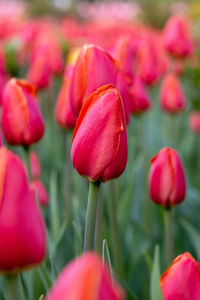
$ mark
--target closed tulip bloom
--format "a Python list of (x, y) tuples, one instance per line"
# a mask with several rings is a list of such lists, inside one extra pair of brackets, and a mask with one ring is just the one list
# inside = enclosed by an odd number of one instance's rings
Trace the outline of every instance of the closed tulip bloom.
[[(127, 85), (127, 89), (129, 83), (118, 73), (122, 73), (121, 72), (116, 61), (107, 53), (101, 48), (97, 46), (91, 45), (84, 45), (80, 50), (79, 55), (76, 62), (71, 80), (70, 87), (70, 99), (73, 111), (78, 116), (82, 106), (86, 100), (88, 96), (102, 86), (108, 84), (114, 84), (117, 88), (121, 94), (121, 90), (124, 90), (122, 83), (123, 80), (123, 85)], [(129, 100), (125, 95), (124, 97), (121, 95), (123, 101), (126, 119), (127, 123), (130, 115), (130, 109)]]
[(193, 44), (188, 21), (184, 18), (180, 16), (173, 16), (168, 20), (163, 32), (163, 41), (165, 48), (169, 52), (173, 55), (179, 57), (185, 57), (191, 54), (193, 49)]
[(200, 132), (200, 112), (196, 111), (197, 112), (192, 112), (190, 115), (189, 120), (189, 124), (191, 131), (193, 131), (195, 133), (199, 134)]
[(55, 112), (55, 117), (58, 124), (59, 125), (64, 128), (69, 129), (73, 129), (75, 126), (77, 118), (73, 112), (69, 96), (69, 88), (71, 80), (71, 78), (73, 70), (73, 66), (68, 66), (66, 69), (61, 89), (59, 93), (56, 105)]
[(99, 180), (104, 182), (119, 177), (125, 169), (127, 161), (127, 142), (125, 118), (124, 113), (122, 100), (121, 99), (119, 93), (113, 85), (107, 85), (100, 88), (88, 97), (78, 117), (73, 137), (71, 154), (73, 165), (79, 174), (88, 178), (92, 181), (97, 181)]
[(150, 106), (151, 106), (150, 99), (150, 98), (144, 85), (142, 81), (139, 77), (135, 77), (133, 83), (131, 87), (130, 92), (131, 98), (130, 96), (131, 112), (134, 114), (139, 114), (149, 110)]
[(33, 186), (36, 192), (41, 205), (42, 206), (44, 207), (48, 205), (49, 201), (49, 198), (48, 193), (44, 185), (40, 180), (36, 179), (34, 179), (33, 182)]
[(124, 294), (122, 290), (117, 283), (113, 282), (112, 281), (111, 277), (106, 265), (104, 265), (102, 259), (96, 253), (88, 252), (83, 255), (77, 258), (71, 262), (63, 269), (53, 287), (50, 291), (45, 300), (73, 300), (120, 300), (124, 299)]
[(200, 266), (198, 262), (191, 256), (191, 254), (186, 252), (175, 259), (170, 267), (165, 271), (160, 280), (160, 284), (163, 296), (163, 300), (200, 300)]
[(27, 178), (27, 174), (24, 165), (17, 155), (14, 154), (4, 147), (0, 147), (0, 180), (1, 184), (0, 189), (0, 239), (1, 243), (0, 252), (0, 271), (5, 272), (16, 271), (20, 271), (21, 269), (28, 268), (40, 263), (43, 259), (45, 255), (46, 245), (45, 227), (43, 219), (37, 204), (35, 191), (30, 186)]
[(30, 145), (40, 140), (44, 133), (44, 124), (40, 110), (37, 101), (36, 95), (36, 91), (35, 87), (24, 80), (18, 80), (13, 78), (7, 82), (3, 94), (2, 121), (2, 128), (4, 136), (8, 143), (15, 145)]
[(36, 153), (37, 152), (31, 151), (30, 156), (31, 171), (33, 179), (34, 178), (39, 178), (41, 174), (41, 167), (39, 159)]
[(184, 110), (186, 107), (186, 102), (184, 92), (180, 83), (177, 76), (173, 73), (169, 73), (164, 77), (161, 88), (160, 97), (160, 105), (163, 110), (169, 113), (177, 113)]
[(154, 157), (151, 160), (151, 164), (149, 181), (150, 195), (153, 201), (157, 204), (162, 205), (166, 207), (170, 207), (179, 203), (183, 201), (185, 196), (186, 190), (186, 185), (184, 172), (182, 164), (178, 154), (176, 151), (168, 147), (165, 147)]

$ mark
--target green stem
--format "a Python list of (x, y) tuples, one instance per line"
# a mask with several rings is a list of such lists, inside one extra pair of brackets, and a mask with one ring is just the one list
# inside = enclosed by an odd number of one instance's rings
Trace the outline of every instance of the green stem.
[(23, 147), (24, 151), (24, 158), (27, 170), (29, 181), (31, 181), (32, 177), (31, 172), (30, 157), (30, 148), (29, 146), (25, 146)]
[(84, 243), (84, 252), (94, 248), (94, 228), (95, 224), (96, 208), (97, 201), (100, 184), (99, 182), (90, 182), (89, 189), (88, 200), (86, 218), (85, 230)]
[(117, 272), (120, 277), (123, 277), (123, 269), (120, 252), (120, 244), (118, 232), (118, 227), (116, 215), (116, 187), (115, 182), (111, 181), (110, 184), (110, 198), (108, 202), (109, 208), (108, 206), (111, 235), (112, 249), (114, 261), (114, 265)]
[(103, 213), (103, 204), (102, 189), (100, 189), (97, 203), (96, 216), (95, 234), (95, 249), (100, 255), (102, 252), (102, 240), (103, 242), (102, 235), (102, 231)]
[(166, 246), (165, 244), (166, 250), (166, 257), (167, 265), (169, 266), (171, 263), (173, 259), (173, 245), (172, 228), (172, 219), (171, 215), (172, 213), (171, 208), (165, 208), (164, 213), (165, 232), (165, 240)]
[(66, 194), (64, 196), (65, 200), (66, 218), (67, 222), (71, 221), (70, 220), (71, 212), (71, 177), (72, 173), (71, 158), (71, 144), (72, 139), (71, 132), (67, 131), (69, 132), (65, 132), (65, 136), (66, 146), (65, 144), (66, 152), (66, 157), (65, 176), (65, 180), (64, 185), (65, 189), (64, 193)]
[(12, 300), (21, 299), (20, 290), (19, 282), (18, 277), (18, 275), (16, 274), (12, 274), (14, 275), (10, 275), (6, 276), (7, 286), (7, 300)]

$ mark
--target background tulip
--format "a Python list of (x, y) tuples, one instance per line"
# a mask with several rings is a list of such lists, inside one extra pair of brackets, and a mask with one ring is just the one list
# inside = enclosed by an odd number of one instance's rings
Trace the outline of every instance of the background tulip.
[(41, 174), (41, 167), (39, 159), (36, 153), (37, 152), (31, 151), (30, 156), (31, 172), (33, 178), (39, 178)]
[(80, 175), (87, 177), (92, 181), (107, 181), (116, 178), (122, 174), (126, 166), (127, 158), (127, 146), (126, 127), (123, 106), (119, 93), (112, 85), (107, 85), (98, 89), (98, 90), (88, 97), (81, 111), (77, 121), (73, 137), (71, 154), (73, 165)]
[(8, 81), (4, 89), (3, 96), (2, 119), (2, 128), (4, 136), (8, 143), (15, 145), (30, 145), (40, 140), (44, 133), (44, 123), (37, 103), (36, 94), (36, 88), (24, 80), (18, 80), (14, 78)]
[(160, 284), (163, 296), (163, 300), (196, 300), (200, 299), (200, 265), (190, 254), (186, 252), (175, 259), (170, 267), (165, 271), (160, 280)]
[(41, 181), (37, 179), (34, 179), (33, 182), (33, 186), (36, 192), (41, 205), (44, 207), (47, 206), (49, 202), (49, 198), (48, 193), (45, 187)]
[(98, 255), (91, 252), (89, 252), (77, 258), (66, 266), (59, 276), (52, 289), (45, 299), (48, 300), (63, 300), (67, 299), (80, 300), (102, 300), (120, 300), (124, 299), (124, 294), (121, 288), (114, 282), (113, 283), (106, 265), (104, 266), (102, 260)]
[(196, 111), (194, 113), (193, 111), (190, 115), (189, 120), (189, 124), (191, 131), (193, 131), (195, 133), (199, 134), (200, 132), (200, 112)]
[(4, 272), (17, 271), (40, 263), (43, 259), (45, 255), (46, 245), (45, 228), (42, 216), (37, 205), (35, 194), (34, 190), (30, 186), (27, 178), (27, 174), (24, 165), (18, 157), (4, 147), (0, 147), (1, 177), (0, 208), (0, 238), (1, 242), (0, 253), (0, 270)]

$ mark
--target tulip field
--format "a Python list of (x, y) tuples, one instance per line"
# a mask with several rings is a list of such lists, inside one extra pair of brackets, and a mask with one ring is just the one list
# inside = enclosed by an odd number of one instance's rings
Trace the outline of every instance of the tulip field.
[(100, 2), (80, 6), (82, 15), (40, 16), (36, 18), (30, 15), (23, 2), (13, 2), (13, 6), (2, 0), (0, 4), (0, 114), (1, 118), (0, 135), (0, 300), (200, 300), (200, 88), (200, 39), (199, 20), (191, 17), (186, 10), (172, 12), (159, 29), (139, 18), (136, 4), (118, 2), (108, 3), (101, 6)]

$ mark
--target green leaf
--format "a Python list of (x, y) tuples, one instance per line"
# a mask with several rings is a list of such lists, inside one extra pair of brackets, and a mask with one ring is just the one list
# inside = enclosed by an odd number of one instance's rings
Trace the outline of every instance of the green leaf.
[(60, 228), (58, 205), (57, 192), (57, 176), (56, 172), (53, 171), (51, 174), (50, 181), (50, 222), (51, 234), (53, 237), (54, 241), (58, 240), (57, 239)]
[(155, 246), (154, 256), (153, 265), (151, 274), (150, 289), (150, 299), (153, 300), (163, 300), (159, 282), (160, 280), (160, 250), (158, 245)]
[(186, 231), (192, 244), (196, 254), (197, 258), (200, 259), (200, 234), (193, 225), (186, 220), (187, 219), (182, 219), (181, 222), (182, 225)]
[(110, 254), (108, 246), (106, 241), (104, 238), (102, 248), (102, 255), (103, 261), (104, 263), (106, 259), (107, 260), (110, 272), (112, 278), (113, 280), (113, 274), (111, 262)]

